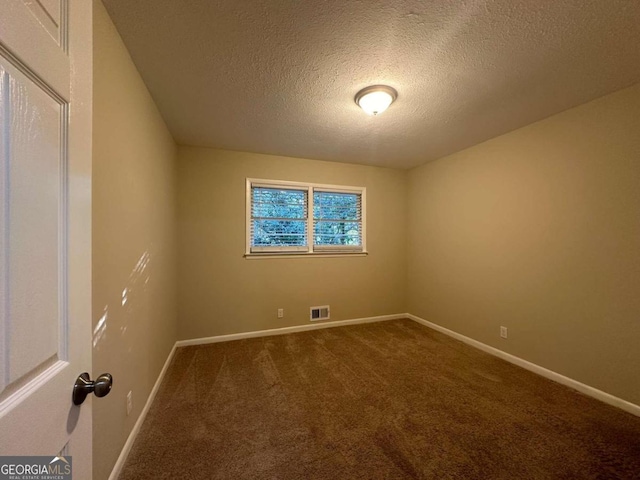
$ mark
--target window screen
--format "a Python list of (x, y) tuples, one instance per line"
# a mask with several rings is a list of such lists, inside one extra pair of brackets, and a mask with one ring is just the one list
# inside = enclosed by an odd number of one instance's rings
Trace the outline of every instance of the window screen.
[(261, 249), (267, 250), (296, 250), (307, 247), (307, 214), (308, 210), (307, 191), (303, 190), (257, 187), (252, 187), (251, 247), (257, 251)]
[(355, 193), (343, 193), (317, 190), (313, 192), (314, 206), (314, 246), (321, 249), (325, 247), (332, 249), (359, 249), (362, 244), (362, 211), (361, 194)]

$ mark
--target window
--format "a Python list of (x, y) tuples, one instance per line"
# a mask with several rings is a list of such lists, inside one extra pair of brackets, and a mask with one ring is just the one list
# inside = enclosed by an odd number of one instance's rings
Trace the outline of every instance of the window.
[(290, 254), (365, 253), (365, 207), (366, 189), (361, 187), (349, 187), (267, 180), (247, 179), (247, 218), (247, 254)]

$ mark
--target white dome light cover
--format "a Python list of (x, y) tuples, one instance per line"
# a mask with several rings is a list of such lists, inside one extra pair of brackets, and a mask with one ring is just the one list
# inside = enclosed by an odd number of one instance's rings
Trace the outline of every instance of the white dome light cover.
[(385, 111), (397, 97), (397, 91), (391, 87), (383, 85), (375, 85), (364, 88), (357, 93), (355, 97), (355, 102), (369, 115), (376, 115)]

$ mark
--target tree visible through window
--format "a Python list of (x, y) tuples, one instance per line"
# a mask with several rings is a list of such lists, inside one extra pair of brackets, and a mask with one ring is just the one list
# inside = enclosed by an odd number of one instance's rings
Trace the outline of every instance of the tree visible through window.
[(347, 246), (361, 246), (361, 194), (314, 191), (314, 245), (321, 246), (325, 245), (330, 246), (340, 245)]
[(272, 252), (307, 253), (332, 251), (336, 253), (360, 252), (364, 251), (364, 201), (365, 189), (358, 187), (345, 187), (247, 179), (247, 253), (267, 253)]
[(252, 225), (253, 231), (252, 246), (307, 246), (306, 224), (307, 220), (307, 191), (258, 187), (252, 189)]

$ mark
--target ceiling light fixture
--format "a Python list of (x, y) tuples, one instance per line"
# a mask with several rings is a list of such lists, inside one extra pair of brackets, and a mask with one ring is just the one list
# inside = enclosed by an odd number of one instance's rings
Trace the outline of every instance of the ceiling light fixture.
[(355, 99), (356, 104), (360, 106), (368, 115), (376, 115), (385, 111), (396, 99), (398, 94), (394, 88), (383, 85), (375, 85), (364, 88), (356, 94)]

